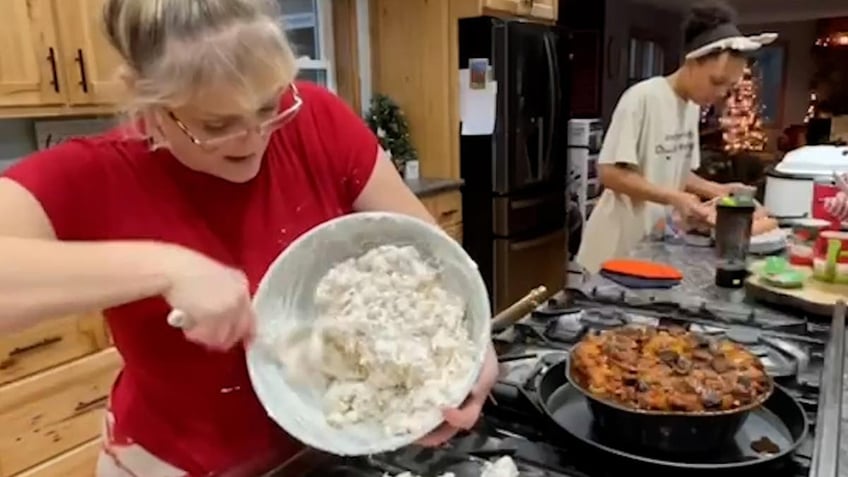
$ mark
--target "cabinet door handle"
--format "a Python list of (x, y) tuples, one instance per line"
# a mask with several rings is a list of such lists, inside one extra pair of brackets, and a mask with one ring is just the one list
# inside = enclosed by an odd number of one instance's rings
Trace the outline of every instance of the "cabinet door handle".
[(108, 395), (103, 395), (105, 396), (100, 396), (90, 401), (86, 401), (78, 402), (74, 409), (74, 413), (77, 414), (89, 411), (106, 407), (108, 400)]
[(9, 352), (8, 354), (9, 358), (24, 354), (25, 354), (38, 349), (48, 347), (52, 345), (60, 342), (63, 340), (62, 336), (55, 336), (51, 337), (47, 337), (40, 340), (31, 344), (18, 347)]
[(39, 349), (48, 347), (54, 344), (61, 342), (64, 339), (60, 336), (55, 336), (51, 337), (48, 337), (31, 344), (18, 347), (13, 349), (7, 354), (7, 358), (0, 361), (0, 371), (5, 370), (17, 364), (20, 356)]
[(75, 61), (77, 61), (80, 72), (80, 80), (79, 84), (81, 87), (84, 93), (89, 93), (88, 86), (87, 76), (84, 57), (82, 49), (78, 49)]
[(53, 47), (49, 47), (49, 52), (47, 58), (51, 65), (52, 77), (51, 84), (55, 92), (58, 93), (60, 92), (60, 86), (58, 80), (58, 74), (56, 60), (55, 51)]

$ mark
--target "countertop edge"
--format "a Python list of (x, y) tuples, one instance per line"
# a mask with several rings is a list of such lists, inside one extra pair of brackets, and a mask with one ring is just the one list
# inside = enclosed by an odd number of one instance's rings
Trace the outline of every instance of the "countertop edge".
[(426, 178), (419, 178), (421, 179), (407, 180), (404, 181), (411, 191), (420, 198), (422, 198), (446, 192), (451, 192), (460, 189), (465, 182), (461, 179)]

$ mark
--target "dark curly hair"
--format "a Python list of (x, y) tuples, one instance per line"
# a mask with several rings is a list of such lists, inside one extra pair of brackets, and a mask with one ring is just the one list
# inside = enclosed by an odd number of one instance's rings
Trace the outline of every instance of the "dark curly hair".
[(695, 39), (702, 34), (722, 24), (729, 23), (736, 23), (737, 17), (737, 11), (722, 0), (712, 0), (698, 3), (692, 6), (684, 27), (684, 41), (687, 46)]

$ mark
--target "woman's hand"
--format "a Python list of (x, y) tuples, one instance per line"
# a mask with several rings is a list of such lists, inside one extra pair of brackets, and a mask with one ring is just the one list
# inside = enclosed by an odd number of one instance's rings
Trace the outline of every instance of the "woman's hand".
[(186, 319), (183, 328), (185, 335), (189, 340), (214, 350), (228, 350), (240, 342), (250, 340), (254, 334), (255, 319), (251, 304), (248, 283), (243, 273), (238, 270), (228, 267), (201, 254), (182, 247), (172, 247), (166, 255), (164, 265), (170, 286), (163, 295), (166, 301), (175, 309), (184, 313)]
[(484, 404), (498, 377), (498, 363), (494, 348), (490, 346), (488, 351), (478, 380), (471, 392), (460, 408), (443, 410), (445, 421), (440, 427), (417, 442), (420, 446), (434, 447), (442, 445), (456, 435), (459, 431), (471, 429), (477, 422)]

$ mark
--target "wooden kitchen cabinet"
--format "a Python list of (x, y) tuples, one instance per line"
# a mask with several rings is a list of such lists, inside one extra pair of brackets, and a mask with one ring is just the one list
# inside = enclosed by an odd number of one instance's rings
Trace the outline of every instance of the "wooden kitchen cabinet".
[(94, 473), (98, 457), (102, 447), (102, 442), (100, 438), (96, 438), (67, 452), (14, 476), (17, 477), (91, 477)]
[(58, 48), (52, 4), (52, 0), (4, 0), (4, 19), (3, 32), (0, 37), (0, 112), (4, 107), (17, 106), (50, 106), (63, 104), (66, 98), (61, 89), (64, 79), (60, 77), (58, 67), (61, 54)]
[(46, 116), (108, 113), (114, 110), (113, 104), (120, 99), (121, 84), (116, 75), (116, 71), (121, 62), (118, 55), (107, 42), (101, 23), (101, 11), (104, 0), (3, 0), (6, 17), (0, 43), (3, 53), (0, 57), (0, 117)]
[(60, 12), (63, 19), (59, 27), (64, 62), (68, 76), (69, 102), (73, 105), (113, 105), (121, 99), (122, 85), (116, 74), (123, 60), (110, 44), (103, 30), (102, 15), (104, 0), (55, 0), (57, 7), (61, 4)]
[[(122, 363), (121, 357), (113, 347), (92, 355), (9, 384), (0, 388), (0, 464), (0, 477), (13, 476), (70, 452), (79, 452), (79, 447), (88, 443), (99, 436), (102, 425), (103, 414), (113, 382)], [(94, 462), (80, 463), (71, 455), (72, 466), (77, 467), (90, 464), (93, 471)], [(62, 465), (68, 466), (67, 459), (57, 459)], [(83, 450), (83, 456), (90, 455)]]
[(69, 316), (45, 321), (33, 327), (14, 333), (0, 335), (0, 385), (8, 383), (104, 349), (111, 345), (103, 318), (98, 312), (91, 314)]
[(529, 16), (543, 20), (557, 21), (558, 17), (558, 10), (559, 0), (533, 0), (531, 10)]
[(430, 213), (436, 220), (439, 226), (450, 236), (462, 244), (462, 208), (461, 191), (453, 191), (445, 192), (435, 195), (422, 197), (421, 201)]
[(50, 476), (87, 477), (93, 475), (100, 445), (103, 411), (116, 374), (122, 362), (110, 339), (105, 321), (100, 313), (89, 313), (46, 320), (35, 326), (12, 333), (0, 335), (0, 477), (46, 477)]
[(556, 21), (558, 0), (482, 0), (482, 7), (481, 12), (488, 14), (502, 14), (532, 18), (540, 20), (545, 20)]

